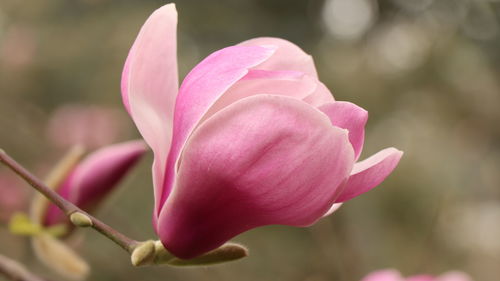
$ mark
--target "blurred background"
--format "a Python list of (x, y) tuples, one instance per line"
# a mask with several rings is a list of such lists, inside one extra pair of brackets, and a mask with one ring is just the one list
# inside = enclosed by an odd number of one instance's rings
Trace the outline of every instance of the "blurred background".
[[(85, 231), (87, 244), (79, 250), (92, 266), (91, 280), (252, 280), (356, 281), (371, 271), (382, 268), (397, 268), (407, 275), (425, 272), (437, 274), (453, 269), (463, 270), (478, 280), (497, 280), (500, 273), (500, 68), (499, 1), (491, 0), (276, 0), (218, 0), (206, 1), (180, 0), (176, 3), (179, 14), (178, 47), (181, 78), (198, 62), (213, 51), (257, 36), (277, 36), (293, 41), (314, 57), (321, 80), (331, 89), (337, 99), (354, 102), (371, 112), (362, 159), (385, 147), (394, 146), (406, 152), (397, 170), (377, 189), (349, 202), (333, 215), (308, 228), (273, 226), (256, 229), (235, 238), (251, 248), (251, 256), (241, 261), (213, 267), (188, 269), (167, 267), (133, 268), (126, 253), (92, 231)], [(126, 55), (141, 26), (152, 11), (166, 2), (149, 0), (44, 0), (34, 1), (0, 0), (0, 146), (42, 177), (73, 142), (84, 142), (92, 149), (106, 144), (139, 137), (136, 129), (120, 103), (120, 76)], [(154, 238), (151, 220), (153, 201), (150, 167), (152, 156), (148, 155), (101, 210), (98, 217), (137, 239)], [(13, 210), (26, 210), (31, 190), (0, 166), (0, 253), (21, 261), (37, 274), (59, 280), (35, 259), (27, 239), (10, 235), (5, 223)]]

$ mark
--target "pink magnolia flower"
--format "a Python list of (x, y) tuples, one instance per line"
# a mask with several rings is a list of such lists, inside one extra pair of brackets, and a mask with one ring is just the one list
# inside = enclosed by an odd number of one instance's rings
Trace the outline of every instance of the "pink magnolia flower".
[(466, 274), (462, 272), (456, 271), (451, 271), (443, 274), (439, 276), (423, 275), (417, 275), (404, 278), (397, 270), (389, 269), (372, 272), (360, 281), (472, 281), (471, 277)]
[(309, 226), (338, 207), (340, 203), (353, 198), (371, 189), (383, 181), (397, 165), (402, 153), (394, 148), (385, 149), (365, 160), (357, 163), (364, 141), (364, 128), (368, 115), (365, 110), (351, 103), (335, 101), (328, 89), (318, 79), (312, 58), (292, 43), (279, 38), (257, 38), (216, 51), (192, 69), (179, 88), (176, 55), (176, 36), (177, 14), (174, 4), (168, 4), (154, 12), (143, 26), (129, 53), (122, 76), (122, 98), (125, 106), (145, 140), (154, 152), (153, 176), (155, 200), (153, 224), (165, 248), (178, 257), (191, 258), (216, 248), (239, 233), (260, 226), (274, 224), (297, 226)]
[[(64, 180), (60, 186), (56, 187), (58, 193), (63, 197), (84, 210), (90, 212), (94, 210), (138, 161), (146, 150), (143, 141), (130, 141), (123, 143), (117, 144), (102, 148), (94, 152), (88, 156), (72, 170)], [(46, 210), (45, 214), (39, 214), (45, 227), (68, 222), (66, 215), (57, 207), (51, 203)]]

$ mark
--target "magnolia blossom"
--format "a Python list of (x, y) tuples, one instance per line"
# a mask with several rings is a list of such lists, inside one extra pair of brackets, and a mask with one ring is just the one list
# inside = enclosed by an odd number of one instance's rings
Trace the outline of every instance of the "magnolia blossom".
[[(146, 149), (142, 141), (131, 141), (105, 147), (92, 153), (72, 169), (59, 186), (54, 187), (61, 196), (86, 211), (92, 212), (115, 187), (118, 183), (130, 170), (138, 161), (145, 152)], [(42, 224), (46, 226), (51, 226), (62, 223), (64, 224), (69, 223), (67, 217), (58, 207), (51, 203), (43, 214), (40, 214)]]
[(389, 269), (386, 270), (381, 270), (373, 272), (366, 276), (360, 281), (473, 281), (467, 274), (457, 271), (451, 271), (443, 274), (439, 276), (423, 275), (417, 275), (404, 278), (397, 270)]
[(397, 165), (403, 152), (388, 147), (365, 160), (356, 163), (363, 146), (367, 111), (349, 102), (335, 101), (329, 90), (319, 81), (312, 58), (295, 45), (285, 40), (276, 38), (257, 38), (214, 52), (192, 69), (179, 88), (176, 53), (176, 36), (177, 14), (174, 4), (168, 4), (154, 12), (142, 27), (125, 63), (122, 79), (122, 97), (125, 106), (145, 140), (154, 152), (153, 177), (155, 201), (153, 224), (165, 248), (180, 258), (192, 258), (218, 247), (241, 232), (260, 226), (274, 224), (297, 226), (308, 226), (334, 210), (343, 202), (364, 193), (381, 183)]

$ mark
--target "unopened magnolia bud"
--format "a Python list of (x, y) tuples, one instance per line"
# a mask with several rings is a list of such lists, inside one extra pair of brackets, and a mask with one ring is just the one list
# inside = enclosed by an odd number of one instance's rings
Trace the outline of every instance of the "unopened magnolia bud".
[(70, 219), (72, 223), (76, 226), (81, 227), (89, 227), (93, 225), (93, 223), (89, 216), (86, 215), (80, 212), (75, 212), (70, 215)]
[(131, 261), (134, 266), (138, 266), (147, 265), (152, 263), (155, 257), (155, 245), (154, 241), (148, 240), (150, 241), (141, 242), (133, 251), (131, 255)]
[(46, 185), (52, 189), (57, 189), (81, 160), (85, 153), (85, 148), (81, 145), (74, 145), (59, 161), (52, 169), (44, 181)]
[(228, 262), (237, 260), (248, 256), (248, 249), (242, 245), (234, 243), (227, 243), (214, 250), (195, 258), (186, 260), (178, 258), (171, 259), (168, 263), (169, 265), (182, 266), (196, 266), (209, 265)]
[[(61, 187), (62, 182), (63, 182), (78, 163), (79, 163), (85, 152), (84, 147), (77, 145), (72, 147), (56, 165), (52, 169), (44, 181), (45, 185), (54, 191)], [(43, 194), (37, 193), (34, 197), (30, 207), (30, 218), (34, 223), (43, 224), (47, 210), (50, 202)]]

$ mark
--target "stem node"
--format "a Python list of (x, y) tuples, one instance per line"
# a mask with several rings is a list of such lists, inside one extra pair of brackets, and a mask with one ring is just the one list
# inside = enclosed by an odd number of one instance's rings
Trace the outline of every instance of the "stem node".
[(77, 211), (78, 212), (73, 212), (70, 216), (70, 220), (75, 226), (82, 227), (89, 227), (93, 226), (93, 223), (90, 217), (82, 213)]
[(152, 263), (154, 259), (156, 254), (155, 251), (155, 245), (154, 241), (148, 240), (150, 241), (141, 242), (132, 252), (131, 257), (131, 261), (134, 266), (140, 266), (150, 264)]

